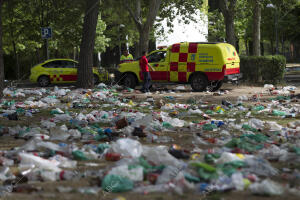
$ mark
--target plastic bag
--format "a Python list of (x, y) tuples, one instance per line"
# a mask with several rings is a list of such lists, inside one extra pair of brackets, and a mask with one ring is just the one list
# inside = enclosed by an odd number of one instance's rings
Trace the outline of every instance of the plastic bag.
[(240, 191), (244, 189), (245, 184), (244, 183), (243, 175), (239, 172), (238, 173), (234, 173), (231, 178), (232, 178), (232, 181), (236, 189)]
[(116, 175), (112, 174), (107, 174), (102, 181), (102, 189), (107, 192), (114, 192), (112, 193), (119, 192), (124, 192), (132, 190), (134, 186), (134, 184), (130, 179)]
[(51, 161), (52, 160), (54, 160), (60, 163), (59, 164), (58, 166), (60, 167), (67, 168), (76, 168), (77, 162), (78, 161), (74, 161), (67, 158), (63, 156), (59, 155), (56, 155), (48, 159)]
[(19, 153), (19, 156), (21, 160), (21, 165), (31, 166), (33, 165), (41, 169), (43, 169), (53, 171), (59, 171), (61, 170), (58, 166), (60, 163), (56, 161), (55, 162), (53, 161), (47, 160), (38, 156), (33, 155), (28, 153)]
[(282, 195), (284, 191), (283, 187), (277, 183), (272, 181), (268, 179), (267, 179), (259, 183), (255, 183), (251, 185), (250, 186), (249, 188), (252, 193), (262, 195)]
[(131, 167), (127, 165), (120, 165), (122, 166), (118, 166), (111, 169), (108, 174), (112, 174), (122, 176), (127, 178), (133, 181), (143, 181), (144, 177), (143, 176), (143, 168), (141, 166), (137, 166)]
[(262, 158), (256, 157), (249, 157), (244, 160), (248, 168), (244, 168), (244, 170), (250, 172), (254, 173), (258, 175), (265, 176), (270, 177), (268, 176), (273, 176), (278, 174), (278, 170), (271, 165), (268, 161)]
[(123, 156), (129, 156), (135, 158), (140, 157), (142, 153), (143, 149), (141, 144), (138, 141), (127, 138), (123, 139), (120, 139), (113, 143), (112, 142), (111, 148), (110, 150), (116, 153), (120, 153)]
[(69, 131), (68, 133), (68, 129), (65, 125), (61, 125), (63, 126), (51, 128), (50, 130), (51, 140), (59, 140), (63, 141), (67, 140), (70, 136)]
[(248, 122), (248, 124), (252, 127), (256, 129), (263, 129), (264, 127), (264, 121), (258, 119), (252, 118), (254, 119), (250, 119)]
[(176, 167), (171, 166), (167, 166), (163, 171), (161, 175), (158, 176), (158, 178), (156, 182), (156, 184), (163, 184), (168, 183), (168, 182), (173, 180), (178, 175), (180, 171), (181, 171), (183, 170)]
[(153, 162), (156, 165), (169, 165), (180, 168), (182, 166), (182, 162), (181, 162), (175, 158), (170, 154), (169, 155), (168, 149), (166, 146), (162, 146), (150, 147), (144, 146), (143, 149), (143, 155), (149, 162)]

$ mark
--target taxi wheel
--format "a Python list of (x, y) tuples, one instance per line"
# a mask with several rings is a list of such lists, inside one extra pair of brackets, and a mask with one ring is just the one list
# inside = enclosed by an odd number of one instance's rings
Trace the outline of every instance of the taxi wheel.
[(94, 85), (98, 84), (99, 82), (99, 77), (95, 74), (93, 74)]
[(134, 89), (136, 85), (136, 79), (134, 75), (132, 74), (126, 74), (123, 80), (123, 84), (126, 88), (127, 87)]
[(199, 92), (205, 91), (207, 89), (208, 81), (205, 75), (197, 73), (198, 74), (194, 74), (191, 78), (190, 83), (193, 90)]
[(50, 80), (48, 76), (40, 76), (38, 79), (38, 83), (41, 87), (45, 87), (49, 85), (50, 84)]

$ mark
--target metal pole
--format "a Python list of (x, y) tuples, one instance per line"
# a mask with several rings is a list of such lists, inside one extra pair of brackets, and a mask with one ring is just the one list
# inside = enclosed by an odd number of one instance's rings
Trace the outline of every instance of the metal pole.
[(46, 48), (47, 60), (49, 60), (49, 52), (48, 43), (48, 39), (46, 39)]

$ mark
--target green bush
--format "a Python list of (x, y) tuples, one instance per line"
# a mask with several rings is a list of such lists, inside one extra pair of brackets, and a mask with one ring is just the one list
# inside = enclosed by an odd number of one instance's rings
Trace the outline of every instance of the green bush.
[(283, 81), (284, 72), (286, 64), (286, 60), (284, 56), (278, 55), (275, 56), (241, 56), (240, 59), (241, 60), (240, 65), (240, 70), (242, 74), (243, 72), (243, 79), (247, 81), (253, 82), (257, 82), (261, 80), (266, 83), (271, 83), (275, 84)]

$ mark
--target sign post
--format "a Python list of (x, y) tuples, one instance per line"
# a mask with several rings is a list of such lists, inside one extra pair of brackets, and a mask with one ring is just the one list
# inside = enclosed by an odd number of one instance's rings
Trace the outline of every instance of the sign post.
[(52, 28), (50, 27), (42, 27), (41, 30), (42, 39), (44, 39), (46, 43), (45, 42), (46, 46), (46, 50), (47, 60), (49, 59), (49, 54), (48, 43), (48, 39), (51, 38), (52, 38)]

